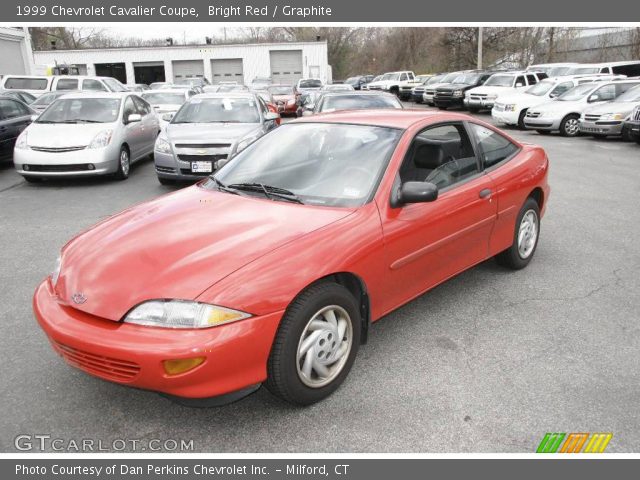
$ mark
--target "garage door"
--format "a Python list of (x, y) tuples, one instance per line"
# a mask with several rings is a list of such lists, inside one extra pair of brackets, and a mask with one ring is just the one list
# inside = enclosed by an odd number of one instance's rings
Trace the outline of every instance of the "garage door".
[(216, 84), (222, 81), (235, 81), (239, 84), (244, 84), (243, 71), (243, 63), (241, 58), (236, 59), (211, 59), (212, 83)]
[(204, 77), (204, 65), (202, 60), (182, 60), (178, 61), (172, 61), (173, 69), (173, 76), (174, 80), (176, 80), (191, 77)]
[(21, 47), (21, 43), (19, 42), (4, 39), (0, 41), (0, 52), (3, 52), (0, 56), (0, 75), (15, 74), (26, 74), (25, 70)]
[(273, 83), (294, 84), (302, 77), (302, 50), (271, 50), (270, 55), (271, 75)]

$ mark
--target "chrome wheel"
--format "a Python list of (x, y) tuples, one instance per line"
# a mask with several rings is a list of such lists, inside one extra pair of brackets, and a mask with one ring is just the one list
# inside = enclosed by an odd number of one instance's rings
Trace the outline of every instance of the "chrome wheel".
[(121, 150), (120, 157), (120, 166), (122, 174), (126, 177), (129, 173), (130, 169), (130, 163), (128, 151), (124, 148)]
[(522, 218), (518, 233), (517, 243), (519, 256), (523, 259), (528, 258), (532, 253), (536, 244), (538, 233), (538, 217), (535, 211), (530, 209), (526, 211)]
[(577, 134), (579, 130), (579, 122), (577, 118), (572, 118), (566, 119), (564, 128), (567, 135), (569, 136), (573, 136)]
[(353, 330), (350, 316), (345, 309), (336, 305), (331, 305), (319, 310), (309, 321), (305, 327), (298, 342), (296, 366), (300, 380), (310, 388), (320, 388), (332, 382), (340, 373), (343, 369), (351, 351), (353, 340)]

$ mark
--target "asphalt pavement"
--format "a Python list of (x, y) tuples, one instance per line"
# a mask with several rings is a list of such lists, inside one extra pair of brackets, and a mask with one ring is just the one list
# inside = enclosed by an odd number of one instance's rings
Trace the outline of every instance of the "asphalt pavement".
[(179, 406), (158, 395), (105, 382), (68, 366), (55, 354), (34, 319), (30, 305), (33, 290), (52, 268), (60, 247), (75, 233), (122, 209), (173, 190), (157, 183), (151, 160), (136, 166), (126, 182), (96, 179), (27, 184), (8, 166), (0, 168), (0, 322), (2, 414), (0, 418), (0, 452), (15, 452), (14, 438), (22, 434), (42, 434), (67, 441), (91, 439), (108, 446), (118, 439), (193, 440), (194, 451), (211, 452), (533, 452), (546, 432), (613, 432), (607, 452), (640, 452), (640, 251), (639, 242), (640, 146), (615, 140), (573, 139), (508, 129), (519, 140), (542, 145), (550, 157), (552, 190), (536, 256), (526, 269), (512, 273), (488, 261), (452, 279), (374, 324), (347, 380), (333, 396), (311, 407), (299, 408), (282, 403), (264, 389), (236, 403), (219, 408), (197, 409)]

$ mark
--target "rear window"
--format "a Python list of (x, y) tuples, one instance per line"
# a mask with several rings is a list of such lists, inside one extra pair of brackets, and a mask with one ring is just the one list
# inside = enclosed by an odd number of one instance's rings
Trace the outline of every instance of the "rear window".
[(15, 89), (38, 90), (46, 90), (48, 85), (48, 79), (44, 78), (34, 78), (14, 77), (6, 80), (4, 87), (6, 89)]
[(361, 95), (331, 95), (324, 98), (321, 103), (319, 111), (323, 112), (327, 112), (339, 110), (364, 109), (383, 109), (392, 108), (399, 109), (403, 107), (396, 98), (391, 96)]

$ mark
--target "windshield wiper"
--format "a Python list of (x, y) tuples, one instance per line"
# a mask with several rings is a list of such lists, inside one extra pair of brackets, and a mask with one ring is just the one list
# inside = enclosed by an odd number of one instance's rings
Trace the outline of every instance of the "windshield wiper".
[(72, 124), (83, 123), (103, 123), (101, 122), (96, 120), (80, 119), (67, 119), (69, 120), (64, 120), (58, 123), (68, 123)]
[(239, 195), (239, 192), (235, 189), (229, 187), (222, 182), (214, 176), (212, 175), (209, 177), (215, 182), (217, 186), (219, 191), (221, 191), (232, 194)]
[(274, 198), (281, 199), (301, 204), (305, 203), (294, 193), (289, 190), (256, 182), (257, 183), (237, 183), (228, 185), (227, 188), (264, 193), (265, 197), (273, 200)]

